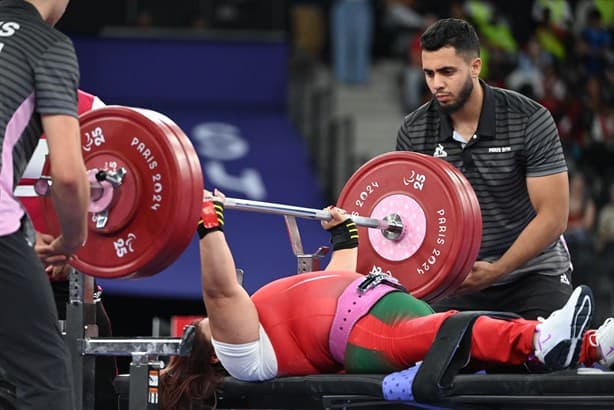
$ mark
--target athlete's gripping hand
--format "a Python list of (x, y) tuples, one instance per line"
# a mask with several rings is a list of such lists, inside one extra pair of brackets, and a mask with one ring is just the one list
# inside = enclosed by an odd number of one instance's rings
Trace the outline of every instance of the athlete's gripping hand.
[(207, 190), (203, 190), (203, 195), (201, 212), (201, 216), (198, 222), (198, 230), (199, 238), (201, 239), (210, 232), (217, 231), (223, 231), (224, 225), (224, 203), (225, 195), (216, 189), (215, 189), (213, 194)]
[(327, 221), (321, 221), (322, 227), (330, 233), (331, 237), (330, 241), (333, 246), (333, 250), (348, 249), (356, 248), (358, 245), (358, 230), (356, 224), (344, 210), (333, 206), (330, 206), (324, 209), (329, 211), (332, 218)]

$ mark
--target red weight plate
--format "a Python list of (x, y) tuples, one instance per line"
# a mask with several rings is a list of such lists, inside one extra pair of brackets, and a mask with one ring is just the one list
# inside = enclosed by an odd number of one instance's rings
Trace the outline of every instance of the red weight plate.
[(458, 192), (463, 192), (467, 197), (469, 201), (468, 209), (473, 217), (468, 217), (468, 222), (472, 220), (473, 233), (467, 235), (467, 240), (471, 247), (467, 254), (465, 263), (459, 271), (456, 283), (447, 291), (446, 295), (451, 294), (460, 286), (470, 272), (477, 257), (481, 246), (482, 232), (482, 221), (480, 204), (473, 188), (461, 171), (449, 164), (449, 168), (450, 172), (456, 175), (461, 186)]
[(464, 176), (450, 164), (442, 160), (434, 158), (433, 160), (439, 162), (449, 175), (450, 180), (456, 184), (458, 194), (462, 199), (465, 227), (465, 245), (464, 249), (460, 255), (455, 269), (450, 275), (452, 280), (447, 288), (441, 289), (441, 293), (432, 299), (435, 300), (452, 294), (463, 282), (469, 273), (477, 255), (481, 241), (481, 216), (479, 206), (473, 190), (471, 186)]
[[(108, 210), (108, 222), (99, 229), (92, 218), (89, 223), (89, 231), (87, 243), (75, 256), (72, 263), (77, 269), (92, 276), (106, 278), (134, 278), (154, 275), (174, 261), (185, 249), (193, 237), (200, 210), (197, 202), (202, 195), (202, 173), (197, 155), (185, 134), (179, 135), (157, 121), (150, 111), (118, 106), (109, 106), (84, 114), (81, 118), (82, 149), (87, 168), (111, 170), (125, 168), (127, 172), (120, 187), (114, 191), (114, 198)], [(58, 230), (50, 199), (46, 198), (46, 214)]]
[[(432, 157), (409, 152), (394, 152), (381, 155), (367, 162), (354, 173), (340, 194), (338, 202), (339, 206), (355, 214), (380, 218), (382, 214), (391, 211), (400, 215), (406, 228), (400, 241), (387, 240), (389, 245), (378, 244), (379, 232), (367, 232), (367, 228), (360, 228), (361, 239), (359, 249), (358, 271), (364, 274), (374, 271), (386, 271), (397, 277), (408, 290), (417, 297), (427, 300), (440, 295), (440, 289), (449, 287), (454, 278), (448, 276), (454, 271), (464, 247), (463, 228), (466, 216), (456, 186), (440, 165), (433, 161)], [(400, 207), (398, 212), (394, 212), (395, 206)], [(406, 242), (406, 234), (412, 237)]]
[(463, 229), (462, 237), (465, 238), (463, 248), (459, 254), (459, 258), (453, 268), (447, 276), (450, 280), (447, 286), (442, 286), (437, 292), (432, 295), (432, 301), (452, 294), (463, 282), (467, 276), (475, 260), (481, 239), (481, 217), (477, 203), (477, 199), (471, 186), (462, 173), (449, 163), (441, 159), (429, 157), (433, 164), (437, 164), (440, 169), (445, 173), (442, 177), (447, 178), (455, 185), (461, 207), (459, 208), (462, 213)]
[[(194, 227), (190, 229), (192, 235), (181, 230), (175, 230), (175, 238), (169, 238), (169, 242), (173, 242), (178, 249), (185, 249), (189, 244), (194, 235), (201, 209), (201, 205), (202, 191), (204, 186), (203, 175), (199, 158), (190, 140), (180, 127), (168, 117), (158, 112), (145, 109), (135, 109), (156, 123), (161, 127), (166, 129), (167, 135), (173, 135), (182, 146), (185, 152), (185, 170), (190, 173), (191, 178), (186, 178), (185, 181), (192, 180), (192, 186), (188, 188), (186, 192), (198, 193), (195, 201), (193, 195), (184, 196), (180, 208), (186, 210), (177, 215), (177, 221), (181, 226)], [(160, 266), (155, 269), (161, 270), (165, 268), (177, 259), (172, 253), (168, 253), (165, 260), (163, 255), (158, 259)]]
[(456, 234), (463, 239), (457, 258), (451, 266), (449, 271), (444, 275), (446, 279), (439, 288), (435, 289), (429, 296), (429, 301), (435, 301), (447, 295), (457, 288), (459, 284), (458, 282), (466, 262), (467, 256), (471, 248), (471, 241), (466, 239), (471, 237), (473, 230), (472, 222), (473, 216), (469, 207), (469, 201), (462, 188), (455, 173), (451, 172), (449, 169), (450, 164), (440, 159), (428, 157), (440, 177), (445, 180), (448, 180), (453, 192), (456, 196), (457, 211), (459, 218), (459, 223)]
[[(452, 199), (458, 219), (458, 221), (455, 225), (455, 230), (454, 235), (460, 238), (466, 238), (470, 227), (466, 222), (466, 198), (461, 190), (459, 193), (457, 181), (454, 174), (451, 175), (448, 169), (449, 164), (442, 160), (430, 157), (419, 156), (419, 161), (428, 161), (433, 173), (437, 175), (441, 181), (445, 181), (450, 189), (449, 193)], [(470, 245), (467, 240), (462, 239), (460, 245), (456, 258), (451, 260), (448, 266), (437, 271), (437, 275), (441, 277), (441, 281), (438, 286), (434, 286), (430, 289), (430, 293), (423, 298), (431, 302), (444, 296), (454, 285), (457, 280), (457, 276)]]
[[(184, 217), (179, 222), (184, 226), (191, 226), (196, 227), (200, 216), (202, 192), (204, 185), (203, 175), (198, 155), (188, 137), (178, 125), (168, 117), (158, 112), (144, 109), (136, 109), (141, 113), (146, 116), (151, 120), (158, 123), (162, 127), (167, 129), (167, 135), (174, 135), (181, 144), (185, 152), (186, 170), (192, 175), (191, 180), (193, 183), (188, 192), (198, 192), (198, 196), (195, 201), (192, 196), (187, 196), (183, 198), (184, 201), (181, 207), (187, 210), (176, 217), (179, 218)], [(174, 241), (180, 249), (186, 249), (194, 235), (185, 235), (184, 232), (178, 231)], [(159, 269), (161, 271), (177, 259), (170, 254), (169, 260), (160, 260), (161, 265)], [(196, 232), (194, 227), (192, 233)], [(195, 214), (197, 219), (193, 219)]]

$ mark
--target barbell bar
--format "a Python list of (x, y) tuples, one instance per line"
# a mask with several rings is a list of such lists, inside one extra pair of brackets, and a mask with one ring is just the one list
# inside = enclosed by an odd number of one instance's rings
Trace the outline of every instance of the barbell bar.
[[(227, 197), (224, 200), (224, 206), (229, 209), (298, 217), (305, 219), (328, 221), (332, 219), (331, 212), (324, 210), (267, 202)], [(370, 228), (380, 229), (386, 238), (392, 240), (396, 240), (401, 237), (405, 228), (401, 217), (397, 214), (393, 213), (381, 219), (361, 216), (352, 214), (351, 219), (359, 226)]]
[[(229, 209), (279, 215), (290, 216), (306, 219), (328, 221), (332, 219), (332, 215), (329, 211), (276, 203), (228, 197), (224, 198), (224, 206)], [(381, 219), (365, 217), (358, 215), (351, 215), (350, 218), (359, 226), (370, 228), (379, 229), (386, 238), (390, 240), (397, 240), (402, 236), (404, 229), (404, 225), (400, 215), (393, 213)], [(100, 183), (104, 181), (112, 181), (113, 186), (119, 188), (121, 185), (121, 178), (115, 178), (117, 172), (102, 170), (94, 170), (97, 179), (90, 183), (91, 200), (94, 202), (100, 199), (102, 195), (103, 188)], [(46, 196), (50, 195), (53, 184), (51, 178), (47, 176), (43, 176), (36, 181), (33, 188), (38, 196)]]

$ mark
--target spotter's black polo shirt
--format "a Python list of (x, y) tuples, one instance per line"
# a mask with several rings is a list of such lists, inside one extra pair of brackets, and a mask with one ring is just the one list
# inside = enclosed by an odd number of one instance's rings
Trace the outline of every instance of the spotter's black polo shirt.
[(68, 115), (77, 117), (77, 91), (79, 80), (79, 67), (73, 44), (68, 37), (52, 27), (44, 21), (38, 11), (31, 3), (21, 0), (1, 0), (0, 5), (0, 177), (0, 236), (10, 234), (18, 230), (24, 213), (19, 202), (13, 196), (13, 191), (21, 177), (42, 133), (41, 115)]
[[(483, 236), (478, 260), (495, 261), (508, 249), (536, 214), (528, 195), (526, 177), (535, 177), (567, 172), (567, 167), (556, 124), (548, 110), (536, 102), (514, 91), (492, 87), (480, 81), (484, 91), (484, 101), (476, 135), (467, 143), (461, 143), (453, 138), (453, 129), (449, 117), (441, 112), (436, 101), (432, 100), (406, 116), (398, 132), (396, 149), (417, 152), (442, 158), (461, 170), (473, 187), (479, 200), (483, 222)], [(550, 275), (559, 275), (570, 270), (570, 258), (564, 240), (560, 238), (540, 254), (520, 268), (501, 280), (498, 284), (509, 283), (519, 276), (531, 273)]]

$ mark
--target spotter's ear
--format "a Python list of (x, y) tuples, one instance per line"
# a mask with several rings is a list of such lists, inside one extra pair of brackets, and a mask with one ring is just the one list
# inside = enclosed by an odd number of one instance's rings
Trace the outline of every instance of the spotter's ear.
[(471, 73), (473, 78), (478, 78), (480, 75), (481, 70), (482, 66), (482, 62), (481, 58), (477, 57), (479, 58), (474, 58), (471, 64)]

